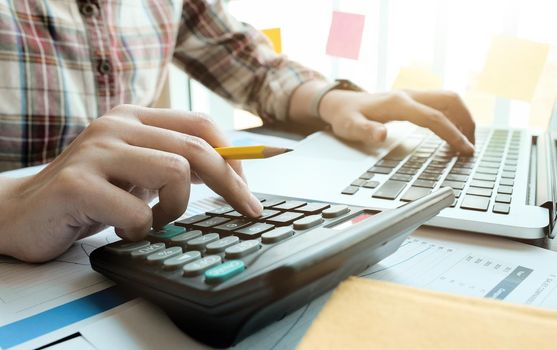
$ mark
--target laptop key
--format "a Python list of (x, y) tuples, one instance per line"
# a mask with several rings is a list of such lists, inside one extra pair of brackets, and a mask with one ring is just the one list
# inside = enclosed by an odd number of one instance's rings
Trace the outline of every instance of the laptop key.
[(407, 185), (403, 182), (388, 180), (374, 193), (373, 197), (378, 198), (394, 200), (403, 190)]
[(395, 174), (391, 176), (390, 179), (391, 180), (399, 181), (408, 182), (412, 180), (412, 176), (411, 175), (399, 174)]
[(390, 174), (393, 169), (394, 168), (390, 168), (378, 166), (374, 166), (367, 171), (378, 174)]
[(451, 174), (470, 175), (472, 173), (471, 169), (462, 168), (456, 167), (454, 167), (450, 172), (450, 174)]
[(371, 180), (369, 179), (373, 178), (374, 174), (370, 172), (366, 172), (368, 171), (364, 172), (362, 175), (361, 174), (359, 178), (365, 180)]
[(502, 178), (499, 183), (501, 184), (499, 185), (514, 186), (514, 180), (512, 179)]
[(421, 198), (431, 193), (431, 189), (429, 188), (411, 186), (404, 194), (401, 198), (400, 200), (406, 202), (413, 201), (417, 199)]
[(501, 177), (503, 178), (514, 179), (515, 177), (515, 172), (509, 172), (503, 171)]
[(493, 211), (494, 213), (505, 214), (509, 214), (510, 210), (510, 205), (507, 204), (497, 203), (493, 205)]
[(489, 189), (493, 189), (495, 184), (494, 183), (494, 182), (478, 180), (472, 180), (470, 184), (471, 187), (485, 188)]
[(450, 187), (453, 189), (458, 190), (462, 190), (464, 187), (465, 183), (461, 182), (449, 181), (444, 181), (441, 187)]
[(498, 169), (500, 167), (500, 163), (490, 162), (483, 161), (481, 162), (480, 162), (479, 166), (487, 168), (493, 168)]
[(445, 180), (461, 182), (466, 182), (468, 178), (468, 176), (467, 175), (453, 174), (448, 174)]
[(352, 186), (356, 186), (360, 187), (364, 185), (366, 181), (366, 180), (361, 179), (358, 179), (354, 180), (351, 184)]
[(506, 194), (497, 194), (495, 198), (495, 201), (501, 203), (509, 204), (510, 203), (512, 198), (510, 195)]
[(377, 187), (380, 183), (377, 181), (366, 181), (366, 183), (361, 187), (373, 189)]
[(513, 191), (513, 187), (509, 186), (499, 186), (497, 190), (498, 193), (503, 194), (511, 195)]
[(487, 210), (489, 206), (489, 198), (471, 195), (466, 195), (463, 200), (461, 204), (460, 208), (465, 209), (480, 211), (487, 211)]
[(478, 167), (476, 170), (477, 173), (489, 174), (496, 175), (498, 172), (498, 170), (493, 168)]
[(481, 174), (477, 173), (479, 174), (474, 174), (473, 178), (474, 180), (491, 181), (496, 181), (496, 175), (485, 174)]
[(380, 160), (376, 165), (378, 166), (394, 168), (394, 167), (398, 166), (399, 162), (400, 161), (386, 160)]
[(356, 193), (358, 191), (359, 187), (353, 186), (349, 186), (345, 188), (341, 193), (347, 195), (352, 195)]
[(486, 197), (491, 197), (492, 193), (492, 190), (487, 188), (481, 188), (473, 187), (469, 187), (466, 193), (472, 195), (474, 195)]
[(417, 179), (412, 185), (417, 187), (430, 188), (430, 189), (434, 187), (435, 187), (436, 182), (431, 180), (429, 180)]

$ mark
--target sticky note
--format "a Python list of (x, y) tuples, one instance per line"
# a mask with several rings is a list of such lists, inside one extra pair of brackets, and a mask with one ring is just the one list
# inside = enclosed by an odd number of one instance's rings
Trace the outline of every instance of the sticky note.
[(484, 68), (480, 76), (479, 85), (479, 89), (505, 98), (529, 101), (532, 99), (546, 60), (550, 45), (518, 38), (506, 36), (500, 36), (495, 38), (488, 52)]
[(365, 15), (335, 11), (333, 13), (332, 20), (327, 43), (326, 52), (327, 54), (332, 56), (353, 59), (358, 59), (359, 56), (365, 20)]
[(276, 53), (280, 54), (282, 51), (281, 30), (280, 28), (271, 28), (267, 29), (260, 30), (271, 42)]
[(443, 84), (442, 78), (435, 74), (429, 69), (425, 67), (421, 67), (416, 65), (417, 66), (409, 66), (401, 68), (393, 84), (393, 89), (413, 89), (417, 90), (440, 89)]

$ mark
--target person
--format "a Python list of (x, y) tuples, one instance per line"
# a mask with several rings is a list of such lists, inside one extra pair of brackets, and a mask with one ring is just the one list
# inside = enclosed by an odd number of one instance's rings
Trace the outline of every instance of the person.
[[(145, 236), (151, 227), (158, 228), (179, 217), (187, 207), (190, 183), (204, 182), (241, 213), (254, 217), (260, 214), (261, 204), (249, 191), (239, 162), (223, 160), (213, 149), (229, 143), (208, 116), (194, 112), (149, 108), (159, 93), (171, 60), (182, 66), (189, 75), (232, 103), (260, 115), (264, 120), (302, 123), (319, 119), (330, 125), (334, 133), (341, 138), (379, 145), (386, 137), (385, 121), (406, 120), (430, 129), (463, 154), (473, 154), (474, 123), (468, 111), (456, 94), (442, 91), (374, 93), (327, 89), (330, 83), (319, 73), (274, 53), (268, 40), (252, 27), (233, 19), (221, 1), (199, 0), (145, 1), (129, 2), (94, 0), (58, 1), (1, 0), (0, 89), (0, 171), (51, 162), (35, 176), (20, 178), (0, 177), (0, 253), (28, 262), (44, 262), (61, 254), (76, 240), (93, 234), (107, 226), (114, 226), (118, 235), (124, 239), (137, 240)], [(151, 209), (147, 204), (154, 194), (159, 196), (159, 202)], [(325, 90), (315, 109), (312, 102)]]

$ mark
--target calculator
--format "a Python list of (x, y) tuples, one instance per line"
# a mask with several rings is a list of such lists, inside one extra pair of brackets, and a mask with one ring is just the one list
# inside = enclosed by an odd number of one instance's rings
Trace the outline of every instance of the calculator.
[(194, 338), (211, 346), (224, 347), (232, 345), (263, 327), (297, 309), (331, 289), (347, 277), (358, 273), (395, 252), (407, 236), (414, 230), (453, 202), (454, 194), (450, 188), (443, 188), (431, 194), (395, 209), (381, 211), (368, 208), (312, 201), (296, 198), (256, 194), (264, 208), (259, 218), (247, 218), (227, 205), (205, 213), (179, 220), (159, 230), (153, 230), (141, 241), (118, 241), (96, 249), (90, 256), (92, 268), (136, 295), (144, 297), (162, 308), (181, 329)]

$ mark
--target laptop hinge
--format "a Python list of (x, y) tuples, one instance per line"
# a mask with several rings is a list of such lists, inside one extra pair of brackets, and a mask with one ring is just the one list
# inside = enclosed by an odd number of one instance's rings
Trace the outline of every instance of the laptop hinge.
[(537, 137), (536, 144), (537, 171), (536, 174), (536, 205), (547, 208), (550, 214), (550, 224), (548, 232), (548, 237), (553, 238), (557, 232), (553, 232), (555, 229), (554, 220), (553, 220), (555, 213), (555, 193), (554, 172), (554, 163), (553, 158), (555, 151), (553, 143), (549, 134), (545, 133)]

